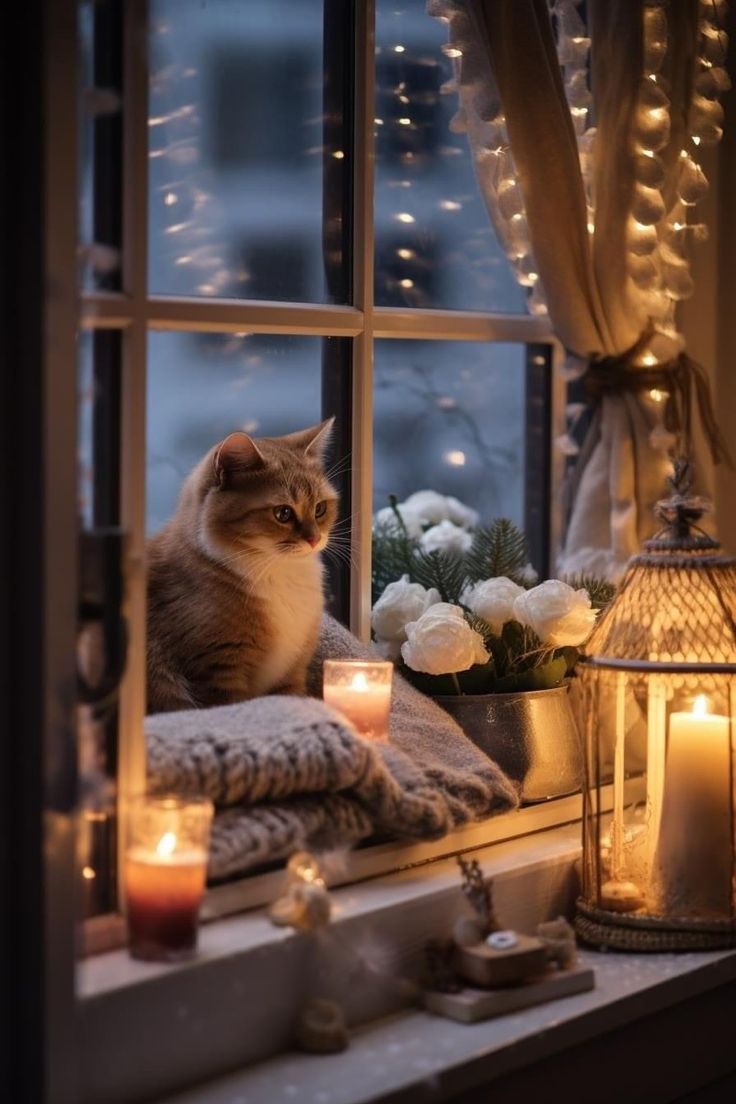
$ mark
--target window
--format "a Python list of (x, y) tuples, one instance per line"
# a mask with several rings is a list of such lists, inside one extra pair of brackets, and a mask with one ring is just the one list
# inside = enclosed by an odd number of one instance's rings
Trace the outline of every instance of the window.
[(128, 660), (119, 695), (90, 707), (87, 730), (86, 895), (89, 915), (113, 907), (116, 845), (115, 804), (143, 786), (144, 772), (145, 652), (145, 538), (171, 515), (182, 478), (205, 450), (234, 428), (262, 434), (289, 432), (334, 413), (343, 515), (351, 519), (352, 567), (342, 562), (330, 567), (330, 607), (364, 638), (369, 634), (371, 514), (392, 490), (402, 496), (427, 485), (466, 500), (489, 519), (504, 513), (527, 527), (537, 568), (548, 562), (552, 343), (546, 321), (524, 314), (524, 298), (495, 239), (474, 179), (467, 143), (448, 128), (453, 106), (441, 89), (451, 75), (442, 26), (427, 16), (424, 0), (351, 4), (338, 0), (213, 0), (150, 0), (149, 5), (104, 0), (80, 8), (85, 80), (106, 88), (84, 130), (80, 221), (85, 259), (83, 337), (80, 349), (80, 510), (92, 561), (99, 565), (105, 528), (123, 544)]

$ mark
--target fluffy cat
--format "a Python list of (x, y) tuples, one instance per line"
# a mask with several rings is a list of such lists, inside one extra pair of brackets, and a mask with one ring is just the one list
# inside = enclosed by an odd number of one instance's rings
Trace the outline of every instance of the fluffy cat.
[(287, 436), (255, 440), (244, 433), (233, 433), (213, 448), (185, 480), (175, 516), (148, 543), (147, 704), (149, 713), (232, 703), (268, 693), (304, 693), (307, 666), (315, 649), (323, 605), (322, 563), (319, 554), (326, 545), (338, 511), (337, 493), (327, 478), (323, 463), (333, 420)]

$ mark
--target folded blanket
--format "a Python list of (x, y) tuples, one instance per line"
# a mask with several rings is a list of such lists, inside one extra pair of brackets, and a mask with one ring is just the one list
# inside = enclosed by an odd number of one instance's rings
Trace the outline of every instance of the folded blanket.
[[(195, 791), (210, 796), (216, 805), (210, 856), (210, 878), (222, 879), (306, 847), (317, 852), (345, 847), (376, 834), (418, 839), (439, 837), (461, 825), (516, 806), (518, 792), (502, 771), (469, 741), (454, 721), (428, 698), (396, 676), (392, 699), (389, 744), (373, 744), (361, 739), (346, 720), (317, 697), (268, 696), (229, 706), (152, 715), (146, 719), (149, 783), (154, 790)], [(320, 694), (323, 658), (370, 658), (374, 653), (329, 616), (324, 617), (319, 649), (312, 666), (310, 693)]]

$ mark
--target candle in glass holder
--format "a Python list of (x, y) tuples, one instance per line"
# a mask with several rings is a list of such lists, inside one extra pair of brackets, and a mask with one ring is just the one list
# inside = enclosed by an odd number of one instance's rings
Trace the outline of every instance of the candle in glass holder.
[(393, 664), (387, 661), (337, 660), (326, 660), (324, 664), (323, 699), (347, 718), (365, 739), (384, 741), (388, 740)]
[(196, 951), (199, 911), (205, 888), (209, 835), (213, 807), (210, 799), (199, 797), (145, 796), (132, 803), (129, 816), (129, 841), (125, 865), (126, 905), (130, 952), (133, 957), (146, 960), (173, 961), (189, 957)]

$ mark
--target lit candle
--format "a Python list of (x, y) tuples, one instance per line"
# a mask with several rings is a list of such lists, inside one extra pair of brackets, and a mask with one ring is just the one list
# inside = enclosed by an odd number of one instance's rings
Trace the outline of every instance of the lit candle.
[(383, 741), (388, 739), (393, 666), (389, 661), (326, 660), (324, 664), (324, 676), (323, 697), (326, 702), (344, 715), (364, 738)]
[(731, 771), (730, 721), (728, 717), (709, 713), (705, 695), (696, 697), (692, 712), (675, 712), (670, 716), (663, 803), (656, 863), (656, 871), (664, 903), (670, 913), (683, 915), (728, 916), (731, 910), (733, 851), (733, 830), (730, 799)]
[(206, 798), (165, 797), (143, 797), (132, 805), (129, 818), (130, 840), (125, 862), (125, 884), (130, 953), (134, 958), (169, 961), (190, 957), (196, 949), (199, 911), (205, 888), (209, 831), (213, 804)]

